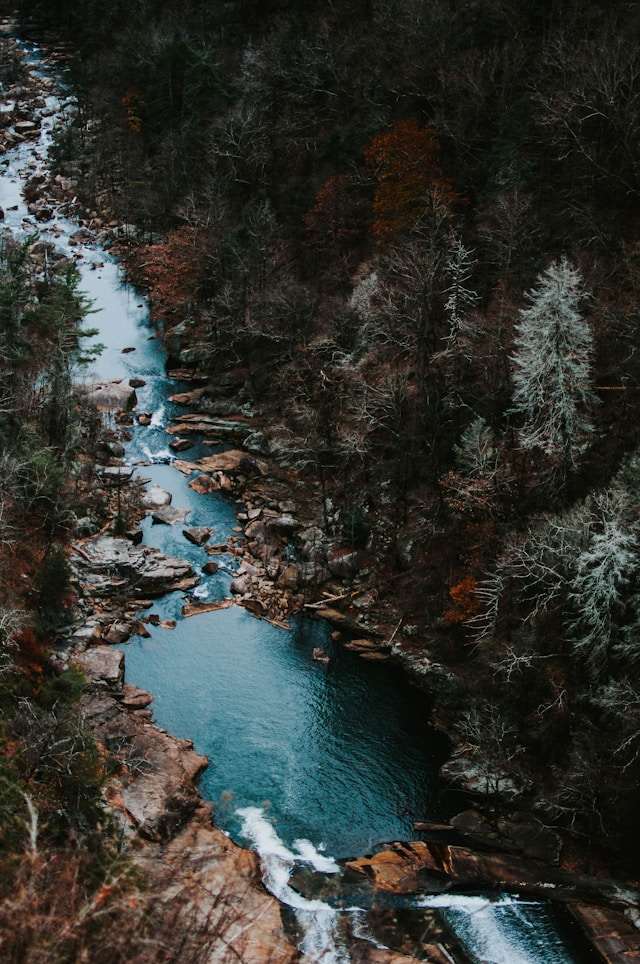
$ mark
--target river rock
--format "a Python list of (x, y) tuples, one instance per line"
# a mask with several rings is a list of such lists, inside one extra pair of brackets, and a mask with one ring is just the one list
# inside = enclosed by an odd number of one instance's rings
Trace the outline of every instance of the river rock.
[(193, 527), (183, 530), (183, 535), (188, 541), (197, 546), (203, 546), (210, 538), (212, 530), (207, 527)]
[(89, 402), (101, 411), (128, 411), (134, 407), (137, 402), (137, 397), (134, 389), (126, 383), (120, 380), (96, 383), (78, 387), (80, 391), (84, 391)]
[(220, 568), (219, 564), (212, 560), (206, 563), (202, 568), (202, 572), (207, 575), (213, 575), (217, 573)]
[(146, 386), (146, 381), (142, 378), (138, 377), (134, 377), (129, 379), (129, 383), (130, 387), (135, 388), (133, 389), (141, 388)]
[(125, 684), (123, 688), (121, 702), (128, 709), (132, 709), (136, 710), (146, 708), (152, 703), (153, 699), (152, 695), (145, 691), (131, 684)]
[(178, 437), (179, 438), (173, 438), (169, 443), (169, 448), (173, 451), (180, 452), (185, 450), (191, 448), (194, 444), (192, 440)]
[(170, 505), (172, 498), (172, 494), (157, 485), (152, 485), (145, 490), (142, 499), (142, 505), (149, 510), (155, 510)]
[(179, 508), (169, 505), (159, 508), (151, 513), (153, 524), (158, 524), (173, 525), (179, 522), (183, 522), (188, 516), (191, 510), (187, 509)]
[(104, 641), (108, 643), (118, 645), (127, 641), (131, 635), (132, 631), (132, 628), (130, 623), (123, 621), (115, 621), (103, 635)]

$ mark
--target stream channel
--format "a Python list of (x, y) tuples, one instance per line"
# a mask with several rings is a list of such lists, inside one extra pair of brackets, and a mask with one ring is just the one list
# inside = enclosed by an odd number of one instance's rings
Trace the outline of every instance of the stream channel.
[[(366, 915), (353, 908), (331, 908), (324, 900), (301, 897), (290, 885), (291, 874), (297, 866), (329, 874), (340, 870), (334, 859), (363, 855), (382, 842), (414, 839), (413, 820), (442, 818), (437, 768), (442, 761), (442, 742), (429, 726), (424, 696), (388, 667), (366, 663), (332, 643), (327, 626), (320, 621), (300, 620), (287, 632), (257, 619), (238, 606), (186, 619), (182, 617), (183, 594), (172, 593), (158, 602), (153, 611), (178, 621), (174, 631), (149, 625), (150, 639), (135, 638), (125, 647), (127, 680), (153, 693), (155, 720), (174, 735), (189, 739), (211, 761), (200, 782), (202, 795), (216, 804), (216, 823), (240, 844), (255, 849), (261, 857), (265, 884), (296, 915), (302, 936), (301, 949), (325, 963), (349, 961), (341, 924), (347, 915), (355, 932), (367, 937)], [(78, 260), (82, 289), (94, 304), (89, 324), (100, 330), (96, 339), (105, 346), (91, 373), (82, 375), (90, 381), (140, 377), (147, 383), (138, 392), (138, 410), (153, 412), (151, 426), (134, 426), (126, 461), (139, 465), (139, 473), (171, 493), (173, 506), (189, 510), (187, 525), (212, 527), (212, 542), (223, 543), (237, 527), (236, 506), (221, 494), (197, 495), (188, 485), (189, 478), (173, 467), (165, 429), (175, 412), (167, 397), (185, 386), (166, 377), (164, 350), (151, 322), (145, 297), (124, 283), (118, 262), (97, 244), (69, 246), (69, 239), (81, 226), (57, 210), (51, 222), (35, 226), (21, 193), (25, 180), (44, 169), (57, 115), (43, 119), (40, 137), (11, 150), (0, 166), (0, 205), (6, 213), (5, 223), (15, 234), (38, 234)], [(582, 959), (549, 904), (472, 894), (417, 898), (414, 906), (438, 906), (473, 962), (500, 964), (568, 964)], [(191, 545), (182, 535), (182, 526), (153, 525), (150, 516), (143, 523), (145, 543), (188, 560), (198, 574), (208, 558), (204, 549)], [(202, 576), (196, 597), (212, 601), (229, 595), (229, 573)], [(47, 107), (58, 110), (67, 94), (59, 73), (40, 63), (38, 47), (23, 42), (31, 64), (60, 83), (59, 97), (47, 97)], [(311, 652), (321, 644), (332, 656), (329, 666), (312, 661)], [(184, 457), (198, 457), (198, 443)], [(233, 555), (220, 560), (233, 567)]]

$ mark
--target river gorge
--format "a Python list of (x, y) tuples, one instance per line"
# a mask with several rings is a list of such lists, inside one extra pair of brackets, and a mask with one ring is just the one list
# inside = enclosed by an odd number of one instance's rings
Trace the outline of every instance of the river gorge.
[[(171, 734), (193, 741), (196, 751), (210, 759), (199, 785), (203, 796), (214, 803), (216, 824), (242, 846), (254, 849), (261, 858), (264, 882), (297, 924), (301, 949), (312, 960), (334, 963), (350, 960), (345, 924), (362, 939), (380, 945), (364, 907), (351, 906), (347, 899), (302, 895), (291, 879), (302, 868), (308, 876), (341, 874), (341, 860), (362, 856), (387, 842), (417, 839), (414, 821), (447, 819), (451, 806), (438, 781), (438, 770), (446, 757), (446, 741), (430, 726), (425, 696), (391, 666), (365, 662), (332, 641), (329, 625), (319, 620), (296, 617), (287, 631), (236, 606), (185, 618), (185, 594), (176, 591), (155, 602), (154, 611), (166, 625), (148, 625), (148, 636), (133, 638), (124, 646), (127, 681), (152, 693), (154, 720)], [(188, 484), (191, 477), (175, 467), (166, 427), (182, 409), (168, 398), (187, 386), (166, 376), (164, 347), (154, 328), (145, 296), (125, 283), (119, 262), (95, 242), (69, 243), (82, 226), (56, 210), (49, 222), (34, 225), (21, 192), (26, 181), (46, 168), (51, 132), (67, 92), (50, 92), (39, 136), (14, 149), (5, 157), (0, 176), (0, 205), (5, 212), (5, 225), (17, 233), (36, 233), (76, 260), (93, 313), (90, 320), (104, 349), (85, 379), (89, 382), (138, 379), (137, 410), (152, 413), (149, 425), (134, 424), (125, 459), (137, 475), (171, 494), (171, 506), (185, 510), (187, 525), (212, 529), (211, 542), (222, 545), (238, 537), (237, 505), (223, 494), (198, 495)], [(501, 964), (560, 964), (588, 960), (553, 907), (542, 901), (474, 893), (407, 897), (403, 903), (419, 916), (421, 907), (438, 908), (471, 962)], [(184, 538), (182, 525), (156, 525), (149, 514), (142, 524), (144, 544), (187, 561), (199, 575), (211, 556)], [(237, 559), (223, 552), (215, 556), (219, 571), (202, 577), (192, 596), (202, 603), (227, 598)], [(24, 43), (31, 64), (51, 77), (51, 69), (40, 65), (38, 47)], [(312, 659), (317, 646), (329, 653), (329, 663)], [(187, 457), (196, 458), (204, 450), (196, 437)]]

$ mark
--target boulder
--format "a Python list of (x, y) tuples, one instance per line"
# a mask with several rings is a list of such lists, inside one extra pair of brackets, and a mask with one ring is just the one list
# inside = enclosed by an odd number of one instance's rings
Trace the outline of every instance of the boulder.
[(96, 646), (75, 657), (74, 661), (84, 674), (90, 683), (111, 686), (116, 686), (122, 682), (124, 675), (124, 654), (120, 651), (107, 646)]
[(250, 587), (250, 578), (247, 574), (246, 575), (238, 576), (233, 579), (230, 585), (230, 591), (234, 594), (239, 595), (243, 595), (249, 591)]
[(74, 535), (81, 537), (93, 536), (98, 530), (98, 525), (88, 516), (84, 516), (76, 521), (74, 528)]
[(100, 447), (107, 452), (109, 456), (116, 459), (123, 458), (125, 455), (125, 449), (121, 442), (114, 440), (105, 439), (100, 442)]
[(602, 961), (606, 964), (631, 964), (640, 960), (640, 930), (621, 912), (608, 907), (597, 906), (589, 903), (573, 903), (568, 906), (570, 911), (592, 946), (596, 949)]
[(124, 381), (115, 381), (89, 384), (85, 386), (80, 386), (79, 390), (85, 393), (88, 401), (100, 411), (128, 411), (134, 407), (137, 402), (137, 397), (134, 389)]
[(294, 592), (297, 590), (299, 583), (299, 570), (297, 566), (293, 564), (288, 564), (283, 570), (278, 578), (278, 585), (282, 588)]
[(201, 459), (196, 462), (182, 463), (186, 472), (199, 471), (209, 473), (221, 472), (232, 474), (242, 473), (246, 475), (266, 474), (268, 466), (263, 462), (254, 458), (243, 450), (228, 450)]
[(132, 633), (132, 628), (130, 623), (123, 621), (115, 621), (103, 635), (104, 641), (108, 643), (118, 645), (127, 641)]
[(123, 688), (121, 702), (128, 709), (132, 709), (136, 710), (146, 708), (152, 703), (153, 699), (152, 695), (145, 691), (131, 684), (125, 684)]
[(202, 572), (207, 575), (213, 575), (217, 573), (220, 568), (219, 564), (214, 561), (208, 561), (202, 568)]
[(153, 524), (158, 524), (173, 525), (179, 522), (184, 522), (190, 513), (190, 509), (177, 508), (170, 505), (166, 505), (156, 510), (151, 513)]
[(129, 380), (129, 386), (135, 389), (145, 387), (146, 381), (142, 378), (138, 377), (134, 377)]
[(173, 451), (180, 452), (190, 448), (194, 445), (193, 441), (189, 439), (177, 437), (172, 439), (169, 443), (169, 448)]
[(170, 505), (172, 498), (172, 494), (157, 485), (153, 485), (145, 490), (142, 499), (142, 505), (149, 510), (155, 510)]
[(193, 527), (183, 530), (183, 534), (188, 541), (197, 546), (203, 546), (210, 538), (212, 530), (207, 527)]
[(132, 466), (104, 466), (96, 465), (95, 469), (96, 473), (103, 482), (114, 485), (126, 483), (131, 480), (134, 471)]

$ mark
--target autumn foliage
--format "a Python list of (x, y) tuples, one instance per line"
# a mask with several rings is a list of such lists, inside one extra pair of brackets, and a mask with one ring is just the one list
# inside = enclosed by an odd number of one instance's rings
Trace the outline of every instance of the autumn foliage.
[(413, 225), (424, 210), (427, 198), (432, 195), (445, 204), (451, 204), (457, 198), (451, 181), (443, 176), (440, 165), (440, 145), (435, 131), (431, 128), (421, 127), (415, 120), (403, 120), (395, 123), (389, 130), (377, 135), (365, 149), (365, 159), (375, 184), (373, 204), (374, 218), (371, 231), (378, 240), (386, 240)]
[(142, 249), (142, 263), (137, 265), (148, 288), (155, 315), (163, 319), (171, 318), (185, 310), (197, 294), (204, 275), (204, 265), (200, 254), (203, 246), (197, 229), (185, 226), (170, 232), (164, 241)]
[(451, 625), (461, 625), (478, 613), (480, 607), (477, 596), (477, 580), (471, 576), (467, 576), (454, 585), (449, 590), (449, 595), (453, 604), (443, 614), (444, 621)]

